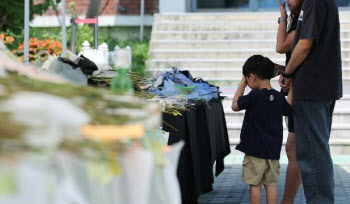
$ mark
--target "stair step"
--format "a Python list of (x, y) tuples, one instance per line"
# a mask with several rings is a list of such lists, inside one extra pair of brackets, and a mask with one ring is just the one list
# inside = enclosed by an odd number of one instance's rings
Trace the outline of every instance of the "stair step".
[[(184, 40), (182, 39), (191, 40), (209, 40), (222, 39), (226, 40), (245, 39), (276, 39), (277, 30), (268, 30), (260, 31), (262, 30), (250, 31), (243, 30), (241, 31), (236, 31), (229, 31), (162, 31), (152, 32), (151, 38), (154, 40)], [(350, 38), (350, 30), (342, 30), (340, 33), (342, 39), (346, 39)]]
[[(177, 49), (179, 50), (171, 49), (154, 49), (149, 51), (151, 58), (156, 59), (175, 59), (179, 58), (186, 59), (200, 59), (205, 58), (226, 59), (230, 59), (241, 58), (246, 59), (255, 54), (259, 54), (271, 58), (285, 58), (285, 54), (280, 54), (275, 51), (275, 49)], [(342, 58), (350, 58), (350, 49), (342, 49)]]
[[(171, 49), (175, 50), (180, 49), (230, 49), (234, 48), (257, 49), (271, 49), (275, 50), (276, 46), (276, 39), (248, 39), (242, 40), (236, 39), (238, 40), (150, 40), (150, 50), (161, 49)], [(342, 39), (341, 44), (341, 48), (350, 48), (350, 39)]]
[[(228, 123), (227, 126), (228, 130), (238, 130), (240, 131), (242, 127), (242, 123)], [(332, 127), (333, 129), (342, 130), (349, 130), (350, 132), (350, 126), (349, 124), (341, 125), (337, 124), (333, 124)], [(286, 126), (285, 127), (285, 123), (283, 123), (283, 130), (287, 131), (288, 130)], [(350, 135), (349, 136), (350, 138)]]
[[(242, 30), (277, 30), (279, 25), (275, 22), (277, 18), (272, 20), (266, 21), (265, 20), (259, 21), (219, 21), (215, 20), (199, 21), (171, 21), (163, 20), (158, 22), (153, 29), (153, 31), (219, 31)], [(340, 24), (341, 29), (350, 29), (350, 21), (341, 21)]]
[[(331, 146), (331, 151), (332, 155), (339, 154), (349, 154), (350, 138), (343, 138), (337, 139), (339, 138), (333, 138), (333, 136), (331, 133), (331, 137), (329, 141), (329, 145)], [(229, 135), (229, 142), (232, 149), (236, 148), (231, 146), (235, 146), (239, 144), (240, 138), (238, 137), (230, 137)], [(286, 144), (288, 136), (288, 132), (287, 134), (283, 133), (283, 145), (287, 145)], [(281, 154), (284, 155), (286, 151), (282, 151)], [(335, 151), (334, 149), (335, 147)], [(237, 151), (236, 149), (235, 151)]]
[[(242, 68), (185, 68), (180, 70), (186, 70), (190, 71), (193, 77), (198, 78), (202, 78), (204, 79), (212, 77), (217, 78), (225, 78), (229, 77), (236, 78), (240, 77), (242, 74)], [(150, 75), (155, 75), (156, 73), (161, 72), (166, 70), (170, 70), (171, 69), (153, 68), (149, 68), (145, 70), (150, 73), (152, 74)]]
[(274, 12), (258, 13), (251, 12), (229, 13), (206, 13), (200, 12), (202, 13), (197, 13), (165, 14), (156, 14), (155, 13), (154, 18), (156, 22), (161, 21), (167, 21), (165, 20), (172, 21), (206, 21), (204, 20), (213, 21), (250, 21), (271, 20), (275, 20), (276, 22), (276, 15), (278, 19), (279, 14), (278, 12)]
[[(220, 67), (224, 68), (237, 67), (242, 67), (247, 59), (210, 59), (206, 58), (200, 59), (183, 59), (179, 58), (177, 59), (151, 59), (146, 62), (146, 67), (160, 68), (164, 68), (177, 67), (180, 69), (187, 68), (204, 67), (211, 68)], [(281, 54), (281, 58), (270, 58), (274, 63), (281, 64), (285, 64), (285, 59)], [(350, 58), (343, 58), (342, 61), (342, 66), (345, 67), (350, 67)]]
[[(223, 12), (219, 12), (217, 13), (213, 12), (189, 13), (184, 13), (174, 14), (176, 13), (168, 14), (155, 14), (154, 17), (155, 21), (166, 21), (164, 20), (173, 21), (207, 21), (205, 20), (212, 21), (266, 21), (270, 20), (276, 22), (276, 19), (280, 16), (280, 12), (272, 11), (270, 12), (229, 12), (231, 13)], [(350, 11), (340, 11), (340, 21), (346, 20), (350, 20)]]
[[(333, 116), (333, 124), (342, 125), (348, 125), (350, 120), (350, 110), (335, 110)], [(229, 123), (233, 123), (238, 124), (243, 122), (244, 114), (245, 113), (244, 111), (236, 112), (231, 111), (233, 110), (225, 109), (226, 122)]]
[(189, 40), (208, 40), (223, 39), (227, 40), (244, 39), (275, 39), (276, 37), (277, 31), (275, 30), (269, 30), (265, 31), (166, 31), (152, 32), (152, 39), (155, 40), (180, 40), (184, 39)]
[[(250, 22), (243, 22), (245, 23), (240, 22), (210, 21), (199, 22), (195, 21), (188, 21), (182, 22), (184, 21), (174, 22), (162, 21), (158, 24), (157, 24), (153, 31), (186, 31), (220, 31), (243, 30), (277, 30), (278, 26), (275, 21), (261, 22), (252, 23)], [(347, 28), (349, 28), (346, 24), (342, 27)]]
[[(190, 71), (193, 77), (206, 79), (207, 78), (238, 78), (242, 76), (242, 68), (183, 68), (180, 70), (186, 70)], [(153, 75), (157, 73), (157, 72), (161, 72), (166, 70), (168, 71), (171, 69), (157, 68), (149, 68), (145, 70)], [(350, 77), (350, 68), (343, 68), (342, 71), (343, 77)]]
[[(206, 49), (199, 49), (177, 50), (166, 50), (161, 49), (159, 50), (150, 50), (150, 57), (156, 59), (173, 59), (180, 58), (187, 59), (185, 58), (192, 59), (210, 58), (223, 59), (246, 58), (250, 57), (254, 54), (258, 54), (272, 58), (284, 57), (286, 56), (278, 53), (273, 49), (250, 49), (252, 50), (244, 49), (210, 49), (212, 50)], [(344, 53), (345, 55), (348, 53)], [(350, 51), (349, 54), (350, 57)]]
[[(331, 135), (331, 139), (330, 144), (336, 145), (334, 144), (344, 144), (344, 141), (348, 141), (347, 142), (346, 144), (350, 144), (350, 126), (348, 125), (341, 125), (336, 124), (332, 125)], [(241, 130), (242, 124), (227, 124), (228, 130), (229, 139), (231, 143), (232, 144), (237, 144), (239, 143)], [(284, 126), (283, 137), (284, 143), (285, 145), (288, 135), (288, 129)], [(340, 143), (341, 140), (343, 143)]]
[[(248, 39), (249, 40), (150, 40), (150, 50), (157, 49), (212, 49), (227, 49), (238, 48), (236, 47), (242, 48), (246, 47), (254, 49), (258, 48), (275, 49), (276, 45), (276, 39), (256, 39), (252, 40)], [(350, 47), (350, 42), (349, 45)]]
[[(335, 110), (350, 110), (350, 105), (349, 107), (350, 101), (350, 95), (345, 95), (344, 97), (339, 100), (336, 101)], [(223, 93), (220, 95), (224, 96), (228, 96), (222, 102), (224, 109), (229, 111), (230, 113), (231, 111), (231, 106), (233, 98), (234, 95), (233, 95), (235, 91), (233, 91), (231, 95), (230, 95)], [(276, 90), (280, 90), (278, 86), (276, 89)], [(222, 89), (221, 87), (220, 91)]]
[[(206, 67), (211, 68), (220, 67), (224, 68), (235, 67), (242, 67), (246, 59), (207, 59), (203, 58), (205, 59), (152, 59), (147, 61), (146, 63), (146, 67), (166, 68), (175, 67), (179, 67), (177, 68), (181, 69), (184, 67), (190, 68), (195, 67)], [(284, 64), (285, 59), (279, 58), (281, 59), (270, 59), (272, 60), (276, 63), (280, 64)]]

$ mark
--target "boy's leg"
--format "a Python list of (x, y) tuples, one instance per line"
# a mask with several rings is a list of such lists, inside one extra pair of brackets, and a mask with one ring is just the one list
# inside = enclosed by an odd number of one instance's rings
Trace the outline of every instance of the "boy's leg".
[(268, 167), (265, 161), (265, 159), (258, 158), (251, 156), (245, 155), (242, 166), (243, 166), (242, 177), (242, 181), (247, 184), (252, 185), (257, 185), (261, 182), (266, 171)]
[(277, 185), (280, 169), (280, 165), (279, 160), (273, 160), (267, 159), (266, 162), (268, 166), (268, 168), (266, 172), (263, 177), (263, 181), (262, 179), (266, 192), (266, 194), (267, 204), (277, 204), (278, 197), (277, 192)]
[(289, 133), (286, 145), (286, 152), (288, 159), (288, 163), (286, 175), (285, 187), (284, 191), (283, 198), (280, 204), (293, 204), (299, 188), (301, 184), (301, 175), (299, 167), (297, 162), (295, 148), (295, 137), (294, 132), (289, 132)]
[(277, 204), (277, 200), (278, 196), (277, 189), (276, 185), (264, 185), (266, 192), (266, 196), (267, 204)]
[(250, 199), (252, 204), (260, 204), (261, 202), (261, 188), (263, 176), (265, 173), (268, 167), (266, 163), (265, 159), (258, 158), (246, 155), (245, 156), (243, 162), (243, 168), (242, 181), (250, 185)]
[(257, 185), (250, 185), (250, 198), (251, 204), (261, 204), (261, 188), (262, 182), (261, 182)]

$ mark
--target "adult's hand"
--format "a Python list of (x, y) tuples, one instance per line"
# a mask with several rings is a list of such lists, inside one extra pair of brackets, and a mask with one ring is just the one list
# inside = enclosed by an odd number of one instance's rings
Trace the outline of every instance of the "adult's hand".
[(286, 78), (285, 78), (281, 75), (279, 79), (279, 84), (283, 91), (285, 91), (289, 90), (289, 85), (286, 85)]
[(277, 3), (279, 7), (281, 15), (281, 17), (285, 19), (287, 18), (286, 4), (285, 0), (282, 4), (281, 0), (277, 0)]
[(282, 76), (280, 77), (283, 78), (279, 80), (281, 80), (280, 84), (283, 90), (283, 88), (290, 88), (292, 81), (292, 79), (290, 78), (285, 78)]
[(291, 88), (282, 88), (282, 91), (286, 93), (288, 93), (290, 89)]

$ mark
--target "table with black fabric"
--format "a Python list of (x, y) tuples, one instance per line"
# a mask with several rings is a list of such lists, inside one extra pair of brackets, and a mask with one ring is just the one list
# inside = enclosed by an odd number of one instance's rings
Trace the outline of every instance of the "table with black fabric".
[[(164, 113), (163, 118), (164, 122), (163, 127), (164, 130), (170, 133), (168, 144), (171, 145), (181, 140), (185, 140), (185, 145), (181, 153), (177, 172), (181, 190), (183, 203), (197, 203), (198, 196), (204, 193), (211, 191), (214, 180), (213, 171), (212, 173), (214, 161), (216, 164), (216, 177), (224, 170), (224, 157), (230, 154), (230, 148), (226, 123), (222, 102), (220, 99), (213, 99), (208, 103), (204, 103), (188, 109), (188, 110), (181, 112), (182, 115), (176, 116)], [(172, 129), (169, 125), (173, 127)]]

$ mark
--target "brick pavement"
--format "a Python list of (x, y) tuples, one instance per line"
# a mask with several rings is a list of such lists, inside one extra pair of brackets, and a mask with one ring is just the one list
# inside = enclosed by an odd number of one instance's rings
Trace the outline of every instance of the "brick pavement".
[[(241, 172), (242, 170), (240, 160), (242, 160), (242, 155), (236, 156), (230, 155), (228, 159), (225, 160), (227, 164), (225, 170), (221, 175), (215, 179), (214, 190), (211, 192), (201, 195), (198, 200), (200, 204), (249, 204), (249, 186), (241, 182)], [(350, 204), (350, 155), (340, 155), (334, 157), (335, 177), (336, 186), (335, 189), (335, 204)], [(285, 156), (282, 156), (281, 161), (281, 172), (278, 184), (278, 189), (279, 201), (281, 200), (283, 195), (287, 162)], [(301, 187), (298, 192), (296, 199), (294, 203), (299, 204), (306, 203), (303, 192), (303, 188)], [(262, 203), (266, 203), (266, 195), (263, 188), (262, 193), (263, 196)]]

